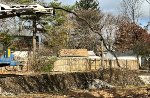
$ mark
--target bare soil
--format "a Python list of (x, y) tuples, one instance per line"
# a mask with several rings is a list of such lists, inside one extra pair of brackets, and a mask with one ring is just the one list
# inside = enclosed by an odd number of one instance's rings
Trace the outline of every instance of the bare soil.
[(0, 96), (0, 98), (150, 98), (150, 92), (148, 91), (148, 87), (130, 87), (126, 88), (121, 88), (109, 89), (93, 90), (83, 90), (77, 89), (79, 90), (74, 90), (66, 92), (48, 93), (50, 94), (44, 93), (46, 94), (23, 94), (19, 95), (7, 96)]

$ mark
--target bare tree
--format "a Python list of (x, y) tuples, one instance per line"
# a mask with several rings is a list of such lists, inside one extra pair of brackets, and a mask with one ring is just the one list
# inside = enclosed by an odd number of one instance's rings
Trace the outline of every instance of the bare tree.
[(131, 19), (132, 22), (138, 22), (138, 18), (142, 15), (141, 7), (143, 0), (122, 0), (121, 4), (122, 10), (122, 14), (127, 18)]
[[(70, 40), (75, 43), (73, 45), (73, 47), (78, 48), (85, 48), (89, 50), (95, 50), (96, 52), (95, 47), (97, 43), (98, 45), (97, 41), (98, 43), (97, 39), (101, 37), (97, 37), (97, 35), (91, 31), (87, 24), (85, 22), (78, 18), (75, 18), (75, 19), (77, 23), (76, 23), (77, 25), (75, 30), (75, 34), (73, 35), (73, 39)], [(102, 14), (99, 10), (99, 12), (95, 10), (79, 10), (77, 11), (76, 11), (79, 16), (84, 18), (84, 19), (88, 21), (88, 23), (94, 27), (94, 29), (98, 31), (98, 29), (101, 33), (100, 29), (102, 28), (100, 28), (101, 24), (100, 23), (103, 19), (103, 12)]]

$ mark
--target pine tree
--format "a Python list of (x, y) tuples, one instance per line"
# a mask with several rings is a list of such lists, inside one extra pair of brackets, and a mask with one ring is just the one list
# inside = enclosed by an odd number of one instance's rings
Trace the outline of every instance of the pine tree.
[(76, 9), (81, 9), (86, 10), (90, 9), (94, 10), (96, 10), (94, 9), (99, 10), (99, 2), (96, 0), (80, 0), (78, 3), (76, 0)]

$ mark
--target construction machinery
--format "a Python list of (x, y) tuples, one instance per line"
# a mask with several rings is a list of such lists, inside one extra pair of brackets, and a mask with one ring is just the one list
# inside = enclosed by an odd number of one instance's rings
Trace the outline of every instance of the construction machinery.
[(4, 51), (0, 58), (0, 66), (2, 71), (5, 71), (3, 70), (8, 71), (27, 71), (27, 67), (25, 68), (21, 61), (16, 60), (14, 55), (15, 54), (11, 53), (11, 49), (6, 49), (6, 51)]
[(8, 66), (6, 65), (11, 66), (16, 66), (20, 63), (14, 60), (14, 56), (15, 55), (11, 54), (11, 50), (9, 49), (8, 49), (3, 53), (5, 54), (2, 54), (1, 58), (0, 56), (0, 66)]
[(20, 13), (25, 12), (27, 12), (31, 11), (30, 12), (40, 13), (44, 13), (47, 14), (45, 13), (49, 14), (47, 13), (52, 14), (54, 13), (53, 10), (54, 12), (53, 8), (48, 8), (43, 6), (39, 4), (35, 4), (21, 5), (11, 5), (11, 6), (0, 3), (0, 13), (5, 13), (5, 14), (9, 12), (10, 13), (18, 13), (22, 12)]

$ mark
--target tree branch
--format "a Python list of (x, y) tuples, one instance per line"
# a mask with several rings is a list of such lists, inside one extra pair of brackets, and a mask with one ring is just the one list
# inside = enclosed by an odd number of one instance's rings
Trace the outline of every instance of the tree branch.
[[(76, 12), (72, 11), (59, 7), (52, 7), (55, 9), (59, 9), (65, 11), (69, 13), (71, 13), (77, 17), (79, 19), (83, 21), (87, 24), (91, 31), (99, 35), (100, 36), (102, 41), (103, 41), (104, 45), (104, 47), (105, 47), (107, 51), (111, 52), (112, 54), (116, 59), (118, 67), (121, 67), (118, 60), (117, 56), (113, 50), (111, 50), (108, 48), (106, 43), (102, 35), (102, 34), (99, 33), (99, 31), (97, 31), (89, 24), (87, 20), (79, 16)], [(102, 27), (103, 29), (103, 26)]]

